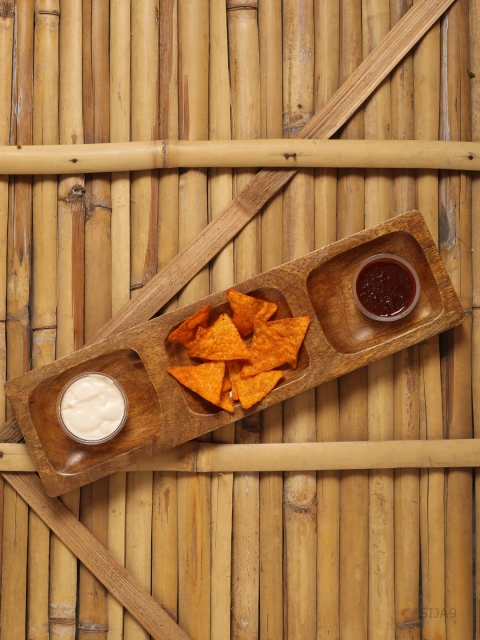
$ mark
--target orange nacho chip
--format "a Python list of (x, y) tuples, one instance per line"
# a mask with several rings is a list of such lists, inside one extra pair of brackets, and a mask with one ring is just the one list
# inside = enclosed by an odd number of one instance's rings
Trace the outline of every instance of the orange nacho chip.
[(230, 397), (229, 391), (225, 391), (227, 392), (222, 392), (220, 398), (220, 402), (216, 404), (223, 409), (229, 412), (230, 413), (234, 413), (234, 406), (231, 398)]
[(225, 377), (222, 384), (222, 388), (221, 391), (222, 393), (230, 391), (232, 388), (232, 384), (230, 380), (226, 377)]
[(225, 371), (225, 362), (210, 362), (194, 366), (170, 366), (166, 370), (182, 384), (214, 404), (219, 404), (221, 397), (221, 392)]
[(275, 330), (280, 336), (288, 341), (296, 349), (296, 355), (294, 360), (288, 362), (291, 368), (295, 369), (297, 365), (297, 359), (298, 351), (302, 343), (310, 322), (310, 318), (307, 316), (302, 316), (272, 321), (267, 323), (267, 326)]
[(178, 341), (187, 348), (190, 349), (196, 340), (197, 334), (197, 330), (200, 328), (206, 328), (208, 325), (211, 309), (211, 305), (207, 303), (207, 305), (198, 310), (197, 312), (188, 318), (168, 336), (168, 340), (173, 341)]
[(189, 351), (189, 356), (209, 360), (220, 360), (249, 359), (249, 351), (239, 334), (237, 329), (230, 318), (227, 314), (222, 314), (217, 320), (193, 345)]
[(269, 319), (277, 309), (276, 303), (269, 302), (252, 297), (239, 292), (233, 289), (229, 289), (226, 291), (230, 306), (233, 312), (233, 322), (237, 328), (241, 336), (245, 336), (253, 331), (254, 323), (255, 318), (265, 321)]
[(242, 408), (247, 409), (261, 400), (270, 392), (284, 375), (283, 371), (273, 371), (263, 372), (251, 377), (245, 378), (239, 377), (236, 382), (236, 386)]
[(237, 401), (239, 400), (238, 394), (236, 388), (236, 381), (239, 376), (242, 369), (245, 363), (240, 360), (232, 360), (226, 362), (227, 367), (230, 379), (232, 386), (232, 400)]
[(254, 333), (250, 350), (250, 362), (245, 364), (241, 372), (241, 377), (252, 376), (262, 372), (270, 371), (276, 367), (292, 361), (296, 359), (297, 351), (288, 340), (279, 335), (276, 331), (260, 320), (256, 319), (254, 326)]

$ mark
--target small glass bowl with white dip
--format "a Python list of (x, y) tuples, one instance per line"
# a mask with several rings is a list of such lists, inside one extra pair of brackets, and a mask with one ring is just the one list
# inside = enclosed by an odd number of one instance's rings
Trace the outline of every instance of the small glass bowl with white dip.
[(98, 372), (86, 372), (71, 379), (62, 389), (57, 399), (57, 418), (62, 429), (72, 439), (80, 443), (88, 445), (101, 444), (115, 437), (122, 429), (127, 419), (128, 413), (128, 401), (125, 391), (115, 378), (107, 374)]

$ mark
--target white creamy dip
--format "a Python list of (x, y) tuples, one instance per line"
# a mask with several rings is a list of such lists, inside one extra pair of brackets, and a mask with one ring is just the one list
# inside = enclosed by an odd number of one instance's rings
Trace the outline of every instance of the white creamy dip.
[(96, 441), (106, 439), (115, 432), (122, 422), (126, 411), (126, 403), (122, 392), (113, 379), (102, 374), (90, 373), (73, 380), (65, 390), (61, 399), (59, 410), (65, 427), (74, 437), (87, 441)]

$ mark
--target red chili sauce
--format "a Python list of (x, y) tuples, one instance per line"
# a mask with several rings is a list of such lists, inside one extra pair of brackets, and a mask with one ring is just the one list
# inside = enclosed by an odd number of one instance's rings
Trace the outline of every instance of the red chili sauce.
[(379, 260), (371, 262), (364, 267), (359, 273), (356, 284), (356, 293), (361, 304), (372, 314), (382, 317), (390, 317), (399, 314), (409, 307), (413, 301), (416, 293), (416, 284), (410, 273), (399, 263), (387, 258), (379, 258)]

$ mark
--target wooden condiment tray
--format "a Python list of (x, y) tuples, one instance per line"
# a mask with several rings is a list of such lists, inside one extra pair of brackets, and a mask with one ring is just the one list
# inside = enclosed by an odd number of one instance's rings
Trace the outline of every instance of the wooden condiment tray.
[[(421, 213), (411, 211), (259, 275), (236, 286), (238, 290), (278, 304), (278, 311), (272, 319), (308, 315), (311, 322), (294, 371), (285, 366), (285, 377), (278, 386), (259, 403), (247, 411), (237, 404), (233, 415), (209, 403), (180, 385), (167, 371), (167, 366), (192, 364), (182, 344), (166, 340), (169, 333), (185, 319), (208, 302), (212, 305), (212, 321), (229, 308), (225, 292), (218, 293), (114, 336), (10, 381), (4, 386), (31, 454), (48, 494), (55, 496), (85, 484), (264, 408), (453, 327), (463, 320), (464, 313)], [(125, 427), (117, 437), (101, 445), (82, 445), (69, 438), (58, 425), (56, 414), (56, 405), (59, 392), (68, 380), (85, 371), (105, 372), (116, 378), (125, 389), (129, 402), (129, 414)], [(392, 253), (405, 258), (417, 271), (421, 289), (419, 300), (414, 310), (403, 319), (392, 322), (371, 321), (356, 308), (352, 295), (352, 279), (357, 266), (367, 257), (379, 253)]]

